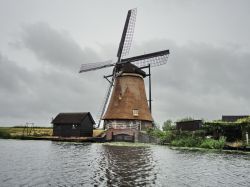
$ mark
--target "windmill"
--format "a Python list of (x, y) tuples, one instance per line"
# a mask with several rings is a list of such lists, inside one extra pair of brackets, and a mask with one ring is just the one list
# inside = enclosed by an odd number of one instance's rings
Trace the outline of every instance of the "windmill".
[[(128, 55), (131, 45), (135, 26), (137, 9), (132, 9), (128, 11), (117, 54), (117, 62), (112, 62), (111, 60), (102, 62), (82, 64), (79, 73), (87, 72), (109, 67), (113, 67), (112, 75), (104, 76), (109, 82), (109, 84), (100, 115), (98, 126), (99, 128), (101, 120), (104, 120), (104, 129), (115, 128), (120, 129), (135, 128), (138, 130), (148, 127), (152, 127), (153, 119), (151, 115), (151, 75), (150, 68), (166, 64), (170, 50), (165, 50), (133, 57), (128, 58), (124, 58), (124, 56)], [(144, 82), (144, 78), (149, 76), (149, 100), (147, 101)], [(143, 69), (148, 68), (148, 75), (143, 71)]]

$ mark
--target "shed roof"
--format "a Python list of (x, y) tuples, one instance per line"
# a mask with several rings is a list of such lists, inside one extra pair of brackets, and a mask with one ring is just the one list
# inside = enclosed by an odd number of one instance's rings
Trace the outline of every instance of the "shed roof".
[(186, 124), (191, 123), (202, 122), (202, 120), (189, 120), (185, 121), (178, 121), (175, 123), (182, 124)]
[(58, 123), (67, 124), (73, 124), (71, 123), (77, 124), (81, 123), (81, 122), (85, 117), (89, 116), (89, 117), (94, 125), (95, 123), (95, 122), (92, 117), (90, 113), (91, 112), (81, 112), (79, 113), (59, 113), (52, 121), (53, 124), (57, 123), (58, 125)]
[(248, 115), (222, 115), (222, 121), (231, 122), (235, 122), (239, 119), (246, 118), (250, 116)]

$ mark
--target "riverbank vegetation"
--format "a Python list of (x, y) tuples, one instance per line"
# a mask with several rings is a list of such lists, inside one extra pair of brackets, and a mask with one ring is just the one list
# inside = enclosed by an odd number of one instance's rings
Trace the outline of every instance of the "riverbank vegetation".
[[(162, 129), (158, 128), (148, 129), (147, 134), (150, 136), (155, 138), (157, 143), (164, 145), (168, 145), (178, 147), (191, 147), (211, 149), (233, 149), (231, 148), (246, 150), (250, 149), (249, 144), (247, 140), (248, 134), (250, 134), (250, 117), (240, 119), (234, 122), (227, 122), (220, 120), (210, 122), (206, 122), (199, 120), (194, 120), (188, 117), (189, 118), (184, 118), (174, 123), (170, 120), (168, 120), (163, 124)], [(0, 138), (23, 139), (52, 139), (52, 127), (34, 127), (16, 126), (14, 127), (0, 127)], [(93, 132), (93, 137), (105, 137), (105, 131), (100, 129), (95, 129)], [(195, 125), (196, 130), (193, 130), (194, 126), (190, 125), (189, 121), (194, 121), (196, 126)], [(192, 130), (183, 130), (184, 125), (188, 125)], [(182, 123), (182, 127), (177, 125), (179, 121)], [(183, 124), (183, 123), (187, 122), (189, 123)]]
[[(158, 128), (153, 129), (149, 129), (147, 132), (149, 135), (159, 139), (160, 144), (173, 146), (180, 147), (193, 147), (211, 149), (221, 149), (227, 147), (244, 148), (248, 146), (246, 139), (246, 134), (250, 132), (250, 117), (246, 118), (240, 119), (235, 122), (227, 122), (219, 120), (214, 121), (210, 122), (202, 122), (202, 126), (195, 130), (185, 131), (177, 128), (175, 123), (173, 123), (170, 119), (163, 123), (162, 130)], [(192, 121), (193, 119), (188, 117), (177, 121), (182, 122)]]
[(15, 139), (19, 139), (31, 137), (47, 137), (52, 136), (52, 128), (50, 127), (29, 127), (29, 128), (22, 126), (17, 126), (13, 127), (0, 127), (0, 138), (6, 138), (6, 139), (10, 138)]
[[(12, 127), (0, 127), (0, 138), (7, 139), (34, 139), (47, 138), (52, 137), (53, 129), (52, 127), (28, 127), (28, 128), (24, 126), (16, 126)], [(93, 137), (100, 137), (104, 132), (104, 130), (100, 129), (96, 129), (94, 130), (93, 131)]]
[(148, 134), (154, 137), (159, 138), (159, 143), (164, 145), (168, 145), (180, 147), (195, 147), (211, 149), (221, 149), (225, 146), (226, 139), (225, 137), (221, 137), (217, 140), (213, 139), (210, 137), (205, 137), (203, 131), (195, 132), (181, 132), (174, 130), (172, 130), (162, 131), (158, 129), (152, 129), (148, 131)]
[(153, 144), (144, 143), (140, 143), (136, 142), (137, 143), (127, 142), (104, 142), (106, 143), (102, 143), (102, 145), (109, 146), (125, 147), (149, 147)]

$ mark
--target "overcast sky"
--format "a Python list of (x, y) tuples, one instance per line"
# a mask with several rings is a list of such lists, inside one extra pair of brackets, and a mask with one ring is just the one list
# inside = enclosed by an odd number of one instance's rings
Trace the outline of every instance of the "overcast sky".
[(61, 112), (81, 112), (90, 111), (95, 118), (100, 110), (108, 84), (102, 76), (111, 73), (112, 69), (107, 69), (81, 74), (77, 73), (82, 63), (89, 63), (111, 59), (116, 60), (116, 55), (128, 9), (137, 8), (137, 19), (134, 37), (129, 56), (142, 54), (170, 48), (168, 64), (152, 69), (152, 77), (153, 115), (156, 122), (161, 124), (168, 119), (174, 120), (189, 116), (198, 119), (202, 118), (208, 120), (219, 119), (223, 115), (231, 115), (250, 114), (250, 88), (249, 84), (250, 72), (250, 1), (245, 0), (213, 0), (207, 1), (189, 0), (128, 0), (124, 1), (114, 0), (99, 1), (95, 0), (76, 0), (72, 1), (60, 0), (42, 0), (38, 1), (28, 0), (0, 0), (0, 121), (0, 126), (18, 125), (33, 122), (37, 125), (50, 125), (51, 119)]

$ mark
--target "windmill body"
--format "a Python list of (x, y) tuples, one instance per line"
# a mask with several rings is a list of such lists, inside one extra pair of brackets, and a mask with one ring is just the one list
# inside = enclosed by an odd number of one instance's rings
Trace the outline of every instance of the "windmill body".
[(140, 130), (144, 130), (152, 126), (153, 119), (150, 112), (147, 100), (144, 82), (144, 77), (146, 77), (146, 73), (134, 65), (127, 63), (120, 70), (122, 73), (118, 76), (116, 78), (114, 82), (114, 87), (112, 91), (111, 97), (106, 111), (102, 119), (104, 120), (105, 129), (113, 128), (114, 129), (120, 129), (131, 128)]
[[(129, 53), (133, 35), (136, 17), (136, 9), (133, 9), (128, 11), (128, 12), (117, 55), (118, 59), (116, 63), (109, 61), (94, 63), (82, 64), (79, 72), (81, 73), (109, 67), (113, 67), (112, 75), (104, 76), (109, 82), (109, 85), (102, 108), (98, 125), (98, 128), (102, 119), (104, 122), (104, 129), (106, 129), (106, 140), (131, 141), (136, 141), (138, 138), (139, 131), (154, 127), (153, 126), (153, 119), (151, 113), (151, 77), (150, 68), (156, 66), (162, 65), (166, 63), (169, 54), (169, 50), (160, 51), (128, 58), (122, 58)], [(149, 75), (149, 106), (146, 94), (144, 80)], [(149, 68), (148, 74), (142, 69)]]

